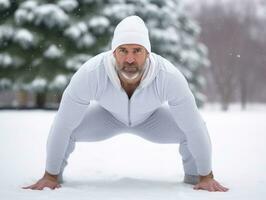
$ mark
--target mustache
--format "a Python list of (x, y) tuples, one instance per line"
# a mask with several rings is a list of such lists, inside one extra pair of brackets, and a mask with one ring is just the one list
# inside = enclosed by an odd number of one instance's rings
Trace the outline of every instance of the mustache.
[(139, 68), (139, 66), (135, 63), (123, 63), (123, 68), (126, 67), (132, 67)]
[(123, 63), (121, 70), (124, 71), (131, 72), (135, 72), (140, 71), (140, 69), (138, 65), (134, 63)]

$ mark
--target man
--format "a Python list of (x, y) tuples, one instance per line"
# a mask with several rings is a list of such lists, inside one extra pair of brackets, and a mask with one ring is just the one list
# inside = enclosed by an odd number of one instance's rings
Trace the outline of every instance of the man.
[(65, 91), (57, 114), (48, 137), (47, 148), (46, 170), (44, 176), (36, 183), (25, 188), (41, 190), (45, 187), (53, 189), (59, 188), (62, 181), (62, 174), (70, 154), (74, 150), (75, 142), (84, 141), (97, 141), (109, 138), (119, 133), (130, 132), (153, 142), (162, 143), (179, 143), (185, 175), (184, 183), (195, 184), (194, 189), (201, 189), (211, 191), (227, 191), (228, 189), (220, 185), (213, 177), (211, 163), (211, 142), (205, 125), (197, 109), (194, 98), (183, 75), (168, 61), (162, 57), (151, 52), (151, 48), (148, 31), (142, 19), (137, 16), (129, 16), (120, 22), (115, 29), (112, 44), (112, 50), (98, 55), (87, 61), (74, 75)]

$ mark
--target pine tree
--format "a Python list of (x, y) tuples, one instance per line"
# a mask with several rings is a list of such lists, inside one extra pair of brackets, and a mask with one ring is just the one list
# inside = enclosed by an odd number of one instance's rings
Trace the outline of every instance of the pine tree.
[[(6, 54), (0, 54), (0, 66), (4, 64), (6, 71), (3, 73), (6, 78), (10, 73), (10, 78), (13, 82), (14, 88), (18, 90), (25, 90), (36, 94), (36, 103), (38, 107), (44, 107), (46, 95), (48, 91), (53, 91), (61, 93), (67, 84), (70, 78), (80, 65), (89, 58), (98, 53), (99, 45), (105, 40), (100, 37), (105, 31), (105, 27), (109, 25), (106, 19), (97, 15), (97, 11), (101, 6), (101, 1), (75, 0), (65, 0), (55, 1), (47, 0), (35, 1), (30, 0), (26, 1), (18, 1), (13, 12), (8, 15), (11, 22), (12, 26), (8, 26), (8, 20), (4, 20), (5, 25), (0, 27), (0, 36), (8, 30), (6, 34), (9, 38), (2, 37), (5, 41), (5, 45), (0, 47), (5, 50)], [(7, 62), (10, 60), (18, 62)]]
[(96, 54), (110, 49), (110, 45), (114, 29), (118, 22), (127, 16), (135, 14), (143, 18), (149, 28), (152, 47), (152, 51), (166, 57), (182, 71), (188, 80), (198, 102), (202, 102), (203, 98), (198, 92), (202, 82), (202, 78), (198, 75), (200, 67), (208, 64), (206, 57), (206, 48), (196, 40), (199, 33), (199, 27), (188, 17), (184, 11), (180, 0), (171, 0), (167, 1), (159, 0), (61, 0), (57, 1), (49, 0), (42, 0), (38, 1), (28, 0), (24, 1), (0, 0), (0, 4), (6, 1), (4, 9), (0, 10), (1, 15), (6, 14), (1, 19), (2, 25), (0, 25), (0, 50), (4, 50), (5, 53), (0, 53), (0, 84), (7, 86), (12, 84), (15, 88), (32, 92), (37, 94), (37, 103), (39, 107), (43, 107), (45, 103), (45, 96), (49, 91), (59, 95), (57, 98), (60, 99), (60, 95), (74, 72), (88, 59)]
[(17, 5), (15, 1), (5, 0), (0, 0), (0, 54), (0, 91), (3, 90), (8, 89), (12, 87), (13, 78), (13, 72), (20, 64), (20, 60), (16, 57), (12, 57), (10, 53), (10, 48), (13, 41), (13, 37), (17, 35), (15, 34), (14, 30), (15, 30), (13, 17), (14, 13), (17, 8)]

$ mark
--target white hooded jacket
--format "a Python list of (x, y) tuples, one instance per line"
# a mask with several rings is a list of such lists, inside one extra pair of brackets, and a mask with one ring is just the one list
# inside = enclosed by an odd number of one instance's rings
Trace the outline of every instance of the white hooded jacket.
[[(137, 125), (149, 117), (154, 111), (165, 103), (168, 103), (172, 115), (180, 129), (182, 130), (187, 138), (189, 150), (195, 159), (199, 175), (206, 175), (210, 173), (211, 169), (211, 142), (204, 122), (199, 113), (193, 96), (184, 77), (177, 68), (176, 68), (168, 61), (159, 55), (152, 53), (146, 63), (146, 70), (140, 84), (129, 99), (127, 94), (121, 86), (120, 81), (114, 67), (114, 63), (112, 51), (108, 51), (100, 54), (87, 61), (74, 75), (64, 93), (57, 115), (50, 132), (47, 145), (47, 155), (46, 170), (52, 174), (58, 174), (63, 161), (69, 138), (84, 116), (87, 107), (92, 101), (96, 101), (116, 118), (128, 126), (132, 127)], [(56, 146), (56, 153), (53, 151)]]

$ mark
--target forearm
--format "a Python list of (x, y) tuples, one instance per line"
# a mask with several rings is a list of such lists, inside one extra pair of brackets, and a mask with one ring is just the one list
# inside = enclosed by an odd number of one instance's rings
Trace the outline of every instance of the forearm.
[(75, 102), (67, 93), (63, 97), (59, 110), (51, 128), (48, 139), (47, 144), (47, 152), (46, 167), (46, 171), (52, 174), (59, 174), (62, 169), (63, 161), (65, 158), (69, 143), (71, 135), (81, 120), (85, 113), (86, 109), (89, 105), (82, 104)]
[(170, 105), (170, 109), (175, 120), (178, 125), (185, 135), (187, 140), (188, 147), (195, 160), (198, 170), (198, 174), (206, 175), (212, 170), (211, 161), (211, 151), (212, 151), (210, 138), (208, 132), (207, 128), (205, 124), (198, 111), (193, 98), (188, 96), (188, 97), (179, 102), (172, 102)]

